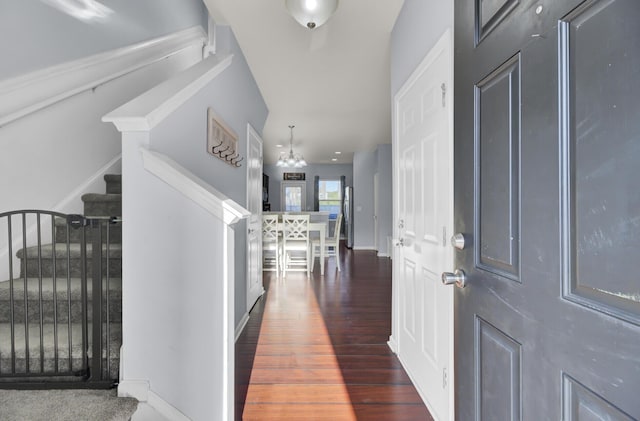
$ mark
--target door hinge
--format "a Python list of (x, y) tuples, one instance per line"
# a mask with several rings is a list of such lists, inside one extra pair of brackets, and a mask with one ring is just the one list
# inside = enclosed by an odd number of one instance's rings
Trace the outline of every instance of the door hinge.
[(443, 383), (442, 385), (443, 389), (447, 387), (448, 382), (447, 371), (447, 367), (443, 368)]
[(446, 105), (446, 84), (444, 83), (441, 84), (442, 96), (442, 106), (445, 107)]

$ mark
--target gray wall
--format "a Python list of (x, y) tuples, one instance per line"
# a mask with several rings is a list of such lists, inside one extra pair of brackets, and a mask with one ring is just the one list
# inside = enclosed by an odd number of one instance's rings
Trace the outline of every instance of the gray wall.
[[(353, 162), (354, 178), (354, 248), (377, 250), (379, 254), (387, 256), (390, 252), (387, 246), (387, 236), (392, 236), (392, 202), (393, 198), (392, 189), (392, 149), (391, 144), (382, 144), (372, 151), (361, 151), (355, 153)], [(379, 187), (378, 192), (379, 211), (377, 224), (378, 230), (378, 243), (375, 245), (375, 234), (372, 228), (375, 222), (374, 215), (374, 176), (378, 172)]]
[(378, 194), (378, 240), (377, 249), (379, 254), (388, 255), (392, 252), (388, 248), (387, 237), (392, 236), (392, 226), (393, 222), (392, 217), (393, 205), (392, 207), (393, 200), (392, 187), (393, 183), (392, 176), (392, 148), (391, 144), (378, 145), (377, 152)]
[(299, 169), (288, 169), (271, 165), (265, 165), (263, 170), (265, 174), (269, 176), (269, 201), (272, 211), (280, 211), (281, 192), (280, 190), (284, 172), (304, 172), (306, 180), (307, 210), (313, 210), (314, 178), (316, 175), (322, 178), (334, 178), (338, 179), (344, 175), (345, 177), (345, 182), (347, 186), (353, 186), (353, 165), (349, 164), (311, 164), (306, 167)]
[[(199, 0), (113, 0), (100, 2), (114, 11), (105, 20), (82, 21), (62, 12), (51, 5), (57, 3), (52, 0), (0, 0), (0, 51), (2, 51), (2, 66), (0, 66), (0, 80), (37, 70), (42, 68), (128, 45), (198, 25), (207, 28), (207, 14), (203, 2)], [(77, 4), (81, 2), (67, 2)]]
[(394, 96), (447, 28), (453, 28), (453, 1), (417, 0), (405, 0), (391, 35), (391, 92)]
[[(230, 28), (225, 26), (217, 26), (217, 53), (228, 51), (234, 54), (232, 65), (189, 101), (154, 129), (152, 141), (153, 148), (169, 156), (198, 176), (241, 205), (246, 206), (247, 184), (246, 164), (239, 168), (232, 167), (206, 152), (207, 108), (211, 107), (219, 117), (236, 132), (239, 138), (239, 149), (242, 155), (246, 157), (247, 151), (247, 122), (261, 135), (268, 114), (268, 110), (245, 59)], [(236, 263), (235, 268), (236, 282), (235, 319), (236, 325), (247, 310), (246, 305), (246, 225), (243, 220), (235, 226)]]
[(377, 168), (377, 157), (375, 149), (374, 151), (363, 151), (355, 152), (353, 160), (354, 188), (353, 194), (354, 212), (354, 249), (375, 249), (374, 240), (374, 232), (372, 228), (374, 224), (374, 175)]

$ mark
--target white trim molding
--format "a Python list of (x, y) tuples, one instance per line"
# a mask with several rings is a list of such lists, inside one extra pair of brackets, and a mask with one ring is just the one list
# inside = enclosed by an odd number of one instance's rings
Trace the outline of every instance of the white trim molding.
[(169, 420), (176, 421), (191, 421), (191, 419), (185, 415), (180, 411), (157, 394), (150, 390), (148, 393), (148, 399), (147, 404), (151, 407), (157, 412), (164, 417)]
[(377, 250), (376, 246), (372, 245), (368, 246), (355, 246), (351, 249), (356, 250), (360, 250), (373, 251), (377, 251)]
[(157, 394), (151, 391), (149, 381), (145, 380), (125, 380), (119, 383), (117, 391), (118, 397), (132, 397), (136, 399), (140, 402), (144, 402), (154, 410), (168, 420), (177, 421), (192, 421), (180, 411)]
[(236, 327), (235, 332), (235, 341), (236, 343), (239, 337), (242, 333), (248, 322), (250, 318), (249, 313), (245, 312), (242, 318)]
[(141, 147), (140, 150), (142, 154), (144, 169), (153, 174), (185, 196), (199, 205), (210, 213), (223, 221), (228, 225), (233, 225), (241, 219), (247, 218), (251, 215), (247, 210), (214, 188), (206, 182), (167, 156), (157, 152)]
[(141, 402), (146, 402), (148, 399), (150, 388), (150, 384), (148, 380), (122, 380), (118, 385), (117, 393), (119, 397), (132, 397), (136, 399)]
[(119, 131), (149, 131), (203, 88), (217, 76), (230, 66), (233, 58), (233, 54), (210, 56), (198, 63), (104, 116), (101, 121), (114, 123)]
[(72, 61), (42, 69), (28, 74), (5, 80), (0, 82), (0, 126), (4, 125), (75, 95), (95, 88), (112, 80), (191, 48), (203, 49), (207, 42), (207, 35), (199, 25), (176, 33)]
[(387, 343), (392, 352), (393, 352), (396, 354), (398, 354), (398, 344), (394, 336), (392, 335), (391, 335)]

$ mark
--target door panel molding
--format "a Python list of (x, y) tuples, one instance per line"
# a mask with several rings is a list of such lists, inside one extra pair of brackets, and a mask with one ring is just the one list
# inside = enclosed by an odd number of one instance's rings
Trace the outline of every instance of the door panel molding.
[(521, 283), (519, 265), (520, 259), (520, 127), (521, 123), (520, 96), (520, 55), (516, 54), (475, 85), (475, 190), (475, 236), (478, 240), (475, 256), (476, 267)]
[(481, 0), (475, 0), (475, 16), (476, 38), (475, 45), (480, 44), (485, 37), (500, 25), (500, 23), (519, 5), (519, 0), (503, 0), (500, 6), (496, 8), (495, 1)]
[(563, 392), (562, 402), (563, 410), (563, 420), (568, 421), (580, 421), (584, 419), (595, 419), (594, 417), (605, 420), (633, 421), (632, 417), (609, 402), (565, 373), (562, 374)]
[[(636, 178), (638, 147), (632, 140), (635, 135), (624, 128), (633, 128), (630, 119), (636, 120), (640, 107), (637, 101), (640, 90), (628, 82), (632, 70), (619, 61), (615, 67), (603, 62), (580, 62), (587, 50), (597, 49), (610, 42), (626, 42), (640, 17), (640, 12), (619, 0), (607, 0), (586, 3), (561, 20), (559, 26), (559, 63), (561, 170), (562, 199), (561, 213), (563, 297), (568, 300), (636, 325), (640, 325), (640, 288), (634, 289), (625, 274), (640, 272), (640, 262), (636, 259), (640, 226), (640, 217), (637, 186), (624, 180)], [(607, 38), (602, 40), (599, 28), (616, 11), (621, 16)], [(614, 140), (607, 134), (615, 128), (620, 128), (620, 135)], [(619, 105), (625, 112), (609, 112)]]
[[(475, 319), (475, 348), (476, 352), (475, 365), (475, 388), (476, 420), (509, 420), (516, 421), (521, 419), (522, 410), (521, 403), (521, 361), (522, 347), (520, 343), (476, 314)], [(500, 384), (507, 387), (503, 390), (498, 390)], [(501, 380), (506, 377), (510, 380), (507, 383)]]

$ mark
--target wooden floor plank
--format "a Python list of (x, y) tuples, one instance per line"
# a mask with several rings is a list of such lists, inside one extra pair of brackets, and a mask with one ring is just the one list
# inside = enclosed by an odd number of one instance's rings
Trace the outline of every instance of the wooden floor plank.
[(320, 276), (318, 267), (309, 280), (303, 273), (289, 274), (286, 279), (279, 278), (271, 272), (264, 274), (264, 284), (267, 291), (252, 310), (250, 320), (236, 343), (236, 420), (383, 420), (387, 421), (418, 420), (433, 420), (401, 365), (386, 343), (391, 331), (391, 261), (366, 251), (348, 251), (342, 248), (342, 272), (338, 273), (330, 263), (324, 276)]

